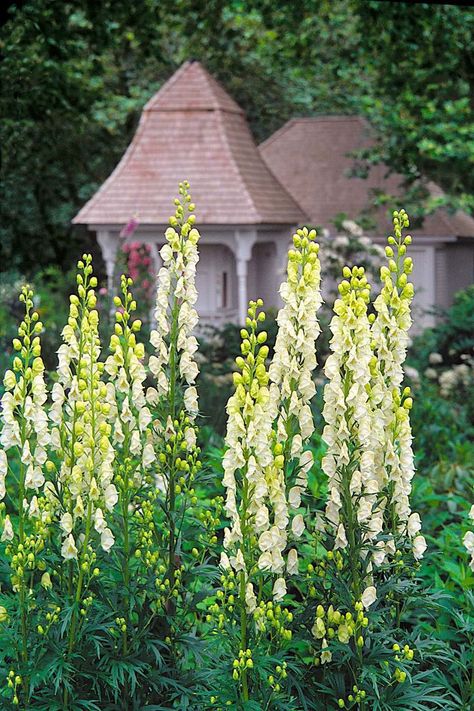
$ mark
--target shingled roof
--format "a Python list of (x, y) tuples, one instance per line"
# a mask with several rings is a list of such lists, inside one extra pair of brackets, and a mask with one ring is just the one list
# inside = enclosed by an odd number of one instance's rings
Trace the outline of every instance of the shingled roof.
[[(356, 161), (350, 154), (374, 144), (374, 135), (369, 125), (363, 118), (356, 116), (319, 116), (321, 117), (292, 119), (260, 146), (261, 155), (273, 173), (310, 217), (312, 223), (332, 229), (334, 217), (343, 212), (351, 219), (357, 219), (362, 211), (373, 204), (373, 191), (376, 190), (403, 197), (402, 176), (395, 174), (388, 175), (388, 166), (378, 165), (372, 167), (367, 178), (348, 177)], [(417, 235), (435, 237), (474, 236), (474, 220), (465, 213), (448, 214), (445, 210), (439, 210), (434, 214), (426, 217), (421, 228), (416, 230)], [(375, 219), (377, 226), (374, 234), (384, 234), (391, 228), (387, 208), (379, 208), (368, 214)], [(430, 183), (429, 188), (433, 195), (442, 195), (442, 190)]]
[(199, 62), (186, 62), (149, 101), (144, 108), (135, 136), (120, 162), (110, 176), (74, 219), (74, 223), (93, 225), (123, 225), (136, 212), (141, 224), (166, 224), (179, 181), (189, 180), (200, 224), (233, 224), (237, 225), (280, 224), (291, 225), (301, 223), (306, 217), (300, 207), (282, 186), (264, 163), (254, 142), (242, 110)]

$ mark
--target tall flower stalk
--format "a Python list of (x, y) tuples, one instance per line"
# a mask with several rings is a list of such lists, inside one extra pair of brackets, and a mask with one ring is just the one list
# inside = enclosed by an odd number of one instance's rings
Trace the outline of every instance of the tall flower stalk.
[[(331, 354), (326, 361), (323, 417), (326, 423), (323, 434), (327, 449), (321, 465), (328, 479), (328, 498), (325, 515), (330, 537), (327, 559), (335, 564), (337, 587), (345, 586), (345, 605), (349, 608), (341, 630), (339, 611), (318, 605), (313, 633), (325, 649), (317, 661), (324, 664), (331, 661), (331, 653), (326, 634), (338, 623), (338, 641), (353, 645), (353, 653), (350, 671), (357, 693), (349, 694), (348, 701), (353, 704), (355, 694), (361, 709), (365, 708), (365, 692), (358, 687), (364, 663), (363, 654), (370, 617), (367, 611), (377, 600), (379, 583), (389, 586), (403, 574), (406, 536), (411, 542), (414, 558), (420, 558), (427, 544), (419, 533), (421, 525), (419, 514), (411, 513), (409, 499), (414, 468), (409, 414), (412, 404), (410, 388), (403, 388), (403, 365), (406, 355), (413, 285), (408, 282), (413, 262), (405, 253), (412, 237), (402, 237), (402, 229), (409, 225), (406, 213), (402, 210), (394, 213), (394, 236), (389, 237), (386, 252), (388, 265), (381, 268), (382, 291), (372, 305), (369, 286), (363, 267), (344, 267), (331, 325)], [(406, 677), (406, 673), (397, 667), (394, 680), (402, 683)], [(406, 645), (406, 659), (413, 660), (413, 651)], [(401, 606), (397, 603), (394, 614), (399, 615)], [(341, 698), (338, 705), (345, 708), (345, 701)], [(390, 598), (396, 603), (393, 591)]]
[(155, 459), (151, 439), (151, 413), (146, 403), (144, 387), (146, 372), (143, 362), (145, 352), (144, 345), (137, 342), (136, 337), (141, 327), (141, 320), (132, 318), (137, 306), (129, 289), (133, 284), (132, 279), (121, 276), (121, 296), (114, 296), (114, 304), (116, 308), (114, 333), (111, 337), (110, 346), (111, 353), (105, 363), (105, 370), (109, 376), (108, 390), (109, 400), (113, 403), (111, 415), (113, 423), (111, 438), (120, 465), (116, 468), (114, 482), (118, 492), (117, 514), (120, 520), (120, 526), (123, 544), (120, 553), (123, 587), (123, 617), (120, 624), (122, 639), (122, 650), (125, 656), (129, 653), (128, 636), (130, 621), (131, 569), (133, 521), (136, 521), (136, 508), (142, 504), (146, 486), (145, 473)]
[[(304, 446), (314, 432), (314, 423), (311, 408), (311, 402), (316, 392), (313, 374), (317, 364), (316, 351), (316, 342), (321, 330), (317, 314), (322, 304), (321, 289), (321, 267), (319, 257), (319, 244), (315, 243), (316, 231), (302, 228), (293, 235), (293, 248), (289, 251), (287, 269), (287, 280), (281, 285), (280, 294), (284, 304), (277, 316), (278, 329), (273, 359), (269, 369), (271, 413), (275, 420), (274, 428), (276, 440), (281, 446), (285, 462), (285, 482), (289, 489), (287, 497), (290, 510), (297, 511), (301, 503), (301, 497), (307, 487), (307, 474), (313, 463), (311, 450), (304, 451)], [(296, 538), (300, 537), (304, 529), (304, 522), (301, 514), (296, 514), (292, 521), (292, 530)], [(296, 551), (293, 552), (291, 565), (293, 572), (297, 571)]]
[(410, 503), (411, 481), (415, 472), (409, 412), (412, 406), (411, 388), (402, 388), (404, 363), (409, 340), (408, 331), (412, 322), (410, 310), (414, 292), (413, 284), (407, 280), (413, 269), (412, 259), (406, 256), (407, 248), (411, 243), (411, 235), (403, 236), (403, 229), (409, 226), (408, 216), (404, 210), (393, 212), (393, 235), (389, 237), (386, 249), (388, 265), (381, 268), (382, 291), (374, 302), (375, 317), (371, 328), (374, 350), (371, 390), (374, 406), (377, 410), (377, 434), (374, 441), (375, 465), (387, 495), (385, 515), (387, 530), (392, 535), (384, 550), (380, 549), (379, 561), (383, 560), (383, 553), (394, 553), (392, 540), (407, 535), (412, 542), (415, 558), (420, 559), (426, 547), (425, 539), (419, 534), (421, 523), (419, 515), (411, 512)]
[[(227, 552), (222, 554), (221, 565), (227, 572), (237, 576), (240, 622), (239, 650), (238, 665), (234, 670), (234, 677), (240, 678), (243, 701), (249, 700), (249, 692), (247, 676), (252, 663), (251, 656), (247, 656), (248, 634), (248, 615), (256, 612), (257, 604), (253, 581), (249, 576), (251, 571), (268, 566), (278, 573), (283, 572), (284, 564), (281, 552), (286, 543), (286, 506), (279, 512), (283, 519), (283, 529), (278, 526), (278, 519), (272, 527), (268, 502), (270, 492), (266, 476), (266, 468), (272, 467), (273, 487), (281, 488), (281, 446), (273, 453), (269, 442), (272, 425), (267, 406), (269, 401), (268, 382), (269, 378), (265, 364), (269, 349), (265, 344), (267, 336), (264, 331), (258, 332), (258, 323), (265, 319), (265, 314), (259, 310), (263, 301), (250, 301), (246, 326), (242, 331), (241, 356), (235, 360), (240, 371), (234, 374), (235, 392), (227, 404), (228, 422), (225, 442), (227, 449), (223, 460), (224, 474), (223, 483), (227, 491), (225, 509), (231, 525), (225, 529), (224, 546)], [(257, 542), (266, 532), (268, 539), (259, 545), (263, 552), (260, 556)], [(277, 599), (281, 596), (275, 588)]]
[[(45, 493), (54, 507), (62, 538), (61, 555), (66, 564), (63, 584), (69, 598), (71, 607), (67, 649), (68, 657), (74, 652), (81, 620), (86, 614), (93, 597), (85, 595), (92, 580), (100, 571), (94, 565), (97, 557), (95, 538), (106, 553), (114, 545), (114, 537), (107, 520), (118, 499), (117, 491), (113, 481), (114, 450), (110, 441), (111, 426), (108, 420), (111, 412), (108, 389), (103, 380), (104, 363), (100, 361), (99, 320), (96, 304), (95, 288), (98, 282), (92, 273), (91, 256), (86, 253), (78, 264), (77, 294), (71, 296), (68, 322), (63, 331), (63, 344), (59, 350), (58, 380), (53, 389), (53, 404), (50, 415), (54, 425), (51, 441), (52, 455), (48, 468), (57, 474)], [(68, 693), (65, 688), (64, 702), (67, 706)]]
[[(147, 399), (153, 410), (153, 443), (159, 467), (157, 482), (165, 497), (162, 508), (167, 519), (168, 554), (167, 577), (170, 588), (174, 586), (178, 573), (177, 557), (183, 500), (178, 507), (178, 498), (185, 483), (189, 485), (192, 481), (197, 460), (196, 434), (193, 424), (198, 411), (197, 391), (195, 385), (199, 369), (193, 357), (199, 345), (193, 332), (198, 320), (195, 304), (197, 299), (195, 283), (196, 266), (199, 258), (197, 247), (200, 235), (195, 226), (194, 206), (189, 195), (189, 183), (184, 182), (179, 185), (179, 198), (175, 200), (176, 210), (165, 235), (167, 241), (160, 253), (163, 263), (159, 272), (155, 314), (156, 328), (152, 330), (150, 340), (156, 352), (149, 358), (149, 367), (156, 380), (156, 388), (147, 389)], [(169, 609), (174, 610), (174, 603), (171, 599)]]
[(344, 268), (344, 279), (339, 286), (340, 299), (336, 300), (331, 327), (332, 337), (330, 344), (332, 352), (325, 363), (325, 373), (328, 379), (324, 392), (323, 416), (326, 423), (323, 436), (328, 448), (322, 462), (323, 470), (328, 478), (328, 502), (326, 508), (326, 517), (332, 529), (334, 538), (334, 550), (347, 549), (353, 578), (352, 583), (355, 600), (360, 599), (364, 577), (363, 552), (367, 539), (373, 538), (381, 529), (380, 517), (374, 507), (380, 487), (374, 475), (371, 445), (372, 412), (368, 389), (370, 381), (370, 366), (372, 354), (367, 306), (370, 300), (370, 290), (362, 267)]
[[(285, 576), (298, 573), (298, 556), (296, 547), (288, 548), (290, 538), (298, 539), (304, 531), (303, 514), (295, 514), (289, 530), (290, 510), (299, 508), (312, 458), (309, 451), (303, 451), (305, 443), (314, 430), (310, 402), (315, 392), (311, 374), (316, 364), (315, 344), (319, 331), (317, 312), (321, 304), (318, 246), (314, 241), (317, 232), (303, 228), (293, 236), (294, 249), (289, 252), (287, 280), (280, 289), (284, 305), (278, 315), (278, 330), (273, 361), (267, 371), (266, 362), (268, 357), (267, 334), (257, 327), (265, 318), (262, 300), (250, 301), (245, 328), (241, 330), (241, 355), (235, 360), (239, 372), (234, 373), (235, 392), (227, 404), (228, 419), (223, 483), (226, 489), (226, 512), (231, 526), (225, 529), (224, 548), (220, 563), (225, 572), (223, 582), (224, 590), (232, 590), (234, 577), (238, 586), (239, 633), (233, 676), (238, 683), (242, 701), (247, 701), (250, 695), (249, 674), (253, 666), (251, 639), (266, 632), (280, 640), (292, 638), (288, 625), (292, 614), (279, 606), (287, 591)], [(213, 606), (221, 627), (234, 616), (233, 593)], [(271, 675), (270, 696), (279, 685)]]
[[(33, 291), (26, 285), (19, 296), (24, 308), (24, 317), (18, 329), (18, 337), (13, 340), (15, 355), (11, 370), (7, 370), (4, 377), (5, 392), (1, 400), (0, 469), (0, 501), (7, 495), (6, 478), (8, 473), (15, 480), (17, 499), (10, 502), (18, 519), (15, 527), (9, 514), (4, 517), (1, 541), (7, 543), (6, 553), (10, 560), (12, 585), (19, 598), (20, 640), (17, 662), (20, 673), (14, 674), (14, 682), (10, 679), (13, 689), (13, 703), (19, 705), (19, 687), (26, 708), (29, 702), (29, 685), (28, 676), (30, 621), (30, 613), (36, 604), (30, 590), (44, 544), (48, 516), (41, 517), (38, 502), (38, 495), (42, 490), (45, 480), (43, 470), (47, 457), (46, 451), (50, 438), (45, 405), (47, 395), (44, 378), (44, 366), (41, 356), (40, 334), (43, 327), (33, 306)], [(15, 452), (19, 462), (18, 477), (9, 465), (7, 451)]]

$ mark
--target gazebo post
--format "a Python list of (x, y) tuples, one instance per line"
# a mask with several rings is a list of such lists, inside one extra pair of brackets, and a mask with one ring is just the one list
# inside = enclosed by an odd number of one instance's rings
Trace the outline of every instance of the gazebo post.
[(109, 296), (112, 298), (114, 290), (114, 279), (116, 259), (118, 247), (118, 237), (114, 238), (109, 231), (99, 230), (97, 233), (97, 240), (101, 248), (102, 256), (105, 263), (107, 278), (107, 287)]
[(252, 249), (257, 239), (257, 235), (256, 230), (236, 230), (235, 234), (236, 246), (236, 267), (238, 287), (238, 312), (239, 324), (243, 326), (247, 317), (248, 301), (247, 276), (248, 270), (248, 263), (251, 258)]

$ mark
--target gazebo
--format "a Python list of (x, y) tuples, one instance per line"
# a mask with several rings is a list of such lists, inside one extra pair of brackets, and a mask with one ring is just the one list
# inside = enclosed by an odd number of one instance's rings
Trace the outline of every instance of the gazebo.
[(150, 245), (157, 272), (160, 265), (159, 251), (180, 180), (189, 180), (196, 208), (197, 224), (202, 234), (197, 279), (199, 295), (197, 307), (202, 321), (221, 325), (227, 322), (244, 322), (249, 298), (262, 297), (267, 306), (278, 306), (278, 291), (292, 229), (306, 219), (305, 213), (269, 170), (254, 143), (243, 111), (198, 61), (185, 63), (146, 104), (133, 140), (114, 171), (73, 220), (74, 224), (83, 224), (96, 233), (106, 267), (109, 290), (113, 289), (117, 254), (123, 240), (120, 236), (121, 228), (136, 214), (140, 223), (132, 239)]

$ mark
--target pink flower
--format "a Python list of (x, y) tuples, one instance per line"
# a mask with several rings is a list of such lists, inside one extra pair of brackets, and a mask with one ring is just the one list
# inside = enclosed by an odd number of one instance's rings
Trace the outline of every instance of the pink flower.
[(139, 225), (138, 216), (135, 214), (129, 221), (122, 229), (120, 233), (120, 238), (127, 238), (133, 235)]
[(103, 296), (107, 295), (108, 291), (106, 287), (102, 287), (99, 289), (99, 293), (102, 297)]

